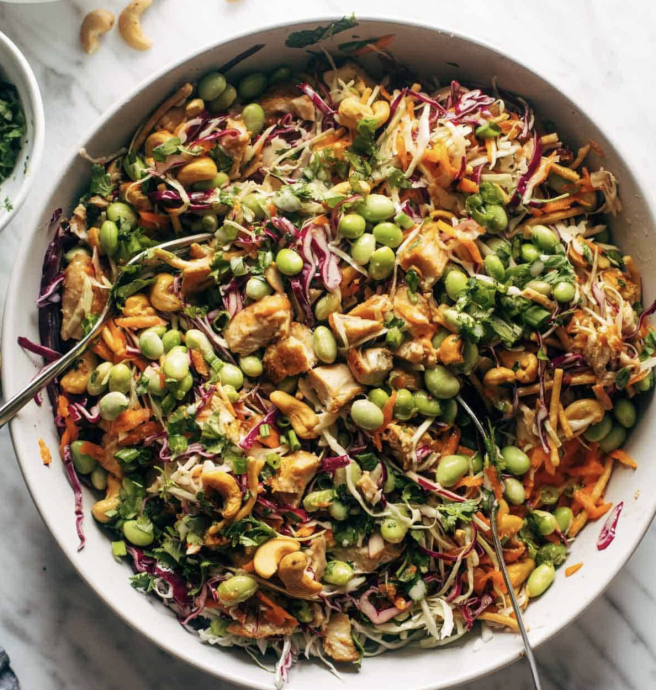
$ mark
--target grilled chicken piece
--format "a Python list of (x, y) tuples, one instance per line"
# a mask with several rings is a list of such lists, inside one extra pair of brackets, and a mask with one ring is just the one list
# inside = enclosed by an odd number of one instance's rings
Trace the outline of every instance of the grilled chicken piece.
[(287, 377), (306, 372), (318, 362), (313, 347), (311, 330), (306, 326), (296, 322), (291, 324), (289, 335), (268, 346), (263, 359), (264, 366), (268, 377), (273, 383), (278, 383)]
[(368, 503), (375, 505), (380, 499), (379, 486), (372, 480), (370, 472), (365, 470), (362, 474), (356, 485), (361, 492)]
[(233, 317), (224, 331), (224, 336), (231, 350), (241, 355), (249, 355), (261, 347), (268, 345), (273, 339), (286, 337), (290, 330), (291, 318), (291, 305), (288, 299), (282, 295), (270, 295), (248, 306)]
[(250, 136), (241, 118), (236, 119), (228, 118), (226, 125), (226, 129), (235, 129), (240, 133), (236, 136), (226, 136), (221, 141), (221, 145), (226, 154), (233, 160), (233, 164), (229, 172), (229, 176), (233, 178), (238, 176), (240, 167), (243, 159), (250, 144)]
[(314, 576), (315, 580), (320, 581), (325, 571), (326, 565), (326, 541), (325, 537), (323, 534), (313, 539), (309, 548), (306, 553), (308, 560), (308, 569), (311, 570)]
[(255, 613), (249, 613), (243, 622), (235, 620), (230, 623), (227, 629), (229, 633), (252, 639), (259, 639), (276, 636), (288, 635), (294, 631), (298, 624), (296, 620), (290, 617), (281, 625), (276, 625), (267, 620), (262, 610)]
[[(393, 454), (402, 464), (404, 470), (410, 469), (413, 465), (412, 448), (412, 439), (415, 431), (415, 427), (392, 423), (387, 428), (384, 433), (384, 438), (389, 444)], [(419, 448), (423, 446), (432, 444), (432, 439), (426, 432), (418, 442), (416, 447)]]
[(340, 662), (354, 662), (359, 660), (360, 655), (352, 638), (351, 632), (352, 624), (348, 614), (333, 612), (330, 619), (324, 628), (324, 651), (334, 660)]
[(304, 451), (296, 451), (295, 453), (282, 457), (280, 466), (277, 475), (271, 479), (271, 486), (278, 501), (295, 507), (300, 504), (305, 489), (316, 473), (320, 465), (319, 459), (311, 453)]
[(393, 358), (391, 350), (381, 347), (376, 347), (365, 350), (361, 350), (357, 348), (350, 348), (348, 355), (348, 364), (351, 371), (358, 382), (364, 385), (375, 386), (382, 384), (386, 377), (393, 367)]
[(403, 343), (394, 353), (395, 356), (412, 364), (420, 364), (429, 367), (434, 367), (437, 362), (437, 350), (433, 347), (430, 339), (426, 338), (416, 338), (418, 339), (409, 340)]
[(387, 294), (381, 294), (379, 295), (374, 295), (352, 309), (348, 313), (349, 316), (355, 316), (366, 319), (376, 320), (382, 323), (388, 313), (392, 311), (392, 302)]
[(298, 88), (290, 83), (286, 83), (275, 87), (267, 92), (263, 97), (259, 99), (259, 103), (263, 109), (268, 120), (272, 118), (278, 119), (280, 115), (291, 113), (306, 121), (315, 121), (316, 117), (316, 110), (310, 98), (305, 95), (298, 95)]
[(448, 255), (439, 237), (439, 229), (436, 223), (427, 223), (412, 240), (409, 245), (398, 252), (397, 257), (401, 266), (406, 272), (413, 269), (420, 275), (419, 285), (422, 291), (429, 291), (442, 275), (448, 261)]
[(423, 375), (422, 371), (409, 370), (401, 367), (396, 367), (391, 372), (389, 378), (389, 384), (396, 389), (407, 388), (408, 390), (415, 391), (421, 390), (424, 386)]
[(360, 547), (340, 547), (330, 550), (331, 555), (340, 560), (352, 563), (355, 570), (359, 572), (374, 572), (380, 565), (391, 562), (398, 558), (403, 552), (404, 548), (403, 544), (393, 544), (388, 542), (384, 542), (384, 548), (373, 556), (370, 555), (368, 545)]
[(356, 381), (347, 365), (341, 363), (314, 368), (308, 373), (308, 381), (317, 394), (326, 411), (330, 413), (336, 412), (343, 406), (359, 394), (363, 392), (363, 388)]
[(428, 301), (423, 295), (419, 294), (411, 295), (407, 287), (403, 286), (398, 289), (394, 297), (394, 315), (407, 323), (407, 330), (413, 337), (420, 338), (430, 338), (435, 333), (437, 329), (432, 317), (430, 305)]
[(65, 269), (63, 287), (61, 336), (64, 341), (73, 338), (79, 341), (83, 336), (81, 324), (87, 314), (99, 314), (103, 309), (108, 297), (108, 291), (93, 284), (92, 279), (96, 277), (91, 258), (83, 254), (77, 254)]
[(347, 314), (335, 313), (330, 313), (329, 320), (331, 328), (340, 341), (347, 347), (352, 347), (372, 337), (382, 334), (384, 331), (384, 324), (380, 321), (371, 319), (367, 319)]

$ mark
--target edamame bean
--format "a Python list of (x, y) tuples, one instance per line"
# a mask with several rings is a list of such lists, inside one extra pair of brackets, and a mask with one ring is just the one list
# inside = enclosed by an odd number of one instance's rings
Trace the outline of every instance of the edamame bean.
[(500, 282), (503, 282), (505, 278), (505, 270), (502, 260), (495, 254), (488, 254), (484, 260), (486, 270), (489, 276)]
[(330, 329), (325, 326), (318, 326), (314, 331), (312, 340), (314, 352), (320, 361), (327, 364), (331, 364), (336, 360), (337, 352), (337, 343)]
[(113, 392), (127, 393), (130, 391), (132, 379), (130, 370), (128, 366), (120, 362), (112, 367), (109, 374), (109, 390)]
[(562, 506), (555, 509), (554, 516), (557, 522), (559, 530), (566, 535), (572, 523), (574, 518), (573, 511), (568, 506)]
[(539, 550), (536, 559), (537, 563), (540, 564), (547, 563), (557, 567), (563, 564), (567, 557), (567, 548), (562, 544), (549, 543), (542, 546)]
[(247, 356), (239, 357), (239, 365), (243, 373), (250, 378), (256, 378), (262, 375), (263, 369), (262, 361), (256, 355), (251, 355)]
[(106, 255), (110, 257), (114, 256), (118, 250), (119, 244), (119, 232), (117, 224), (110, 220), (106, 220), (101, 225), (99, 233), (99, 238), (101, 246)]
[(489, 233), (500, 233), (506, 230), (508, 226), (508, 216), (504, 208), (499, 205), (488, 205), (486, 213), (486, 227)]
[(366, 228), (366, 222), (364, 217), (356, 213), (349, 213), (342, 216), (338, 225), (338, 229), (341, 235), (349, 239), (356, 239), (362, 236)]
[(437, 333), (433, 337), (431, 341), (434, 348), (438, 350), (444, 340), (450, 333), (450, 331), (444, 328), (440, 327)]
[(273, 84), (277, 82), (288, 80), (291, 76), (291, 68), (284, 66), (277, 69), (270, 75), (269, 79), (269, 83)]
[[(185, 334), (185, 343), (188, 348), (198, 350), (204, 355), (206, 355), (214, 352), (213, 348), (207, 336), (203, 332), (198, 329), (188, 329)], [(179, 351), (186, 352), (186, 349)]]
[(551, 230), (547, 227), (543, 225), (534, 225), (531, 229), (531, 239), (541, 250), (548, 253), (552, 253), (559, 244), (558, 236)]
[(384, 540), (390, 543), (397, 544), (402, 542), (406, 535), (408, 530), (408, 527), (394, 517), (386, 517), (382, 523), (380, 528), (381, 534)]
[(201, 229), (203, 232), (214, 233), (218, 230), (219, 222), (217, 216), (212, 212), (208, 212), (202, 217), (201, 222)]
[(306, 495), (303, 501), (303, 506), (306, 511), (311, 512), (315, 512), (321, 509), (329, 507), (334, 498), (334, 492), (331, 488), (326, 490), (314, 491)]
[(385, 390), (380, 388), (376, 388), (369, 391), (367, 398), (382, 410), (387, 403), (390, 397)]
[(291, 395), (292, 395), (296, 392), (298, 385), (299, 376), (288, 376), (281, 381), (278, 385), (278, 389)]
[(634, 384), (635, 388), (638, 392), (643, 393), (648, 391), (652, 388), (654, 381), (654, 374), (653, 370), (650, 370), (647, 376), (642, 379)]
[(458, 370), (467, 375), (471, 374), (478, 364), (479, 356), (479, 351), (476, 344), (468, 340), (464, 340), (462, 352), (463, 362), (457, 366)]
[(91, 255), (89, 251), (86, 247), (80, 246), (76, 246), (69, 250), (64, 254), (64, 259), (66, 263), (71, 263), (76, 256), (80, 255), (90, 257)]
[(426, 387), (432, 396), (440, 400), (446, 400), (452, 398), (458, 394), (460, 390), (460, 383), (457, 377), (452, 373), (443, 365), (437, 365), (435, 368), (426, 370), (424, 377)]
[(428, 417), (436, 417), (440, 415), (442, 411), (442, 407), (439, 401), (429, 396), (428, 392), (424, 390), (419, 390), (414, 395), (414, 402), (419, 413)]
[(540, 280), (532, 280), (527, 283), (526, 287), (531, 289), (540, 294), (547, 296), (551, 294), (552, 290), (552, 286), (548, 283), (544, 281)]
[(382, 222), (373, 227), (373, 235), (378, 243), (391, 248), (395, 248), (401, 245), (404, 239), (402, 230), (395, 224), (391, 222)]
[(457, 416), (458, 410), (458, 406), (456, 400), (453, 398), (442, 401), (442, 413), (440, 416), (440, 421), (445, 424), (450, 425), (454, 422)]
[(527, 582), (527, 595), (532, 598), (539, 596), (545, 592), (551, 585), (555, 578), (555, 569), (552, 564), (544, 563), (535, 568), (530, 575)]
[(381, 247), (373, 252), (370, 259), (368, 268), (370, 276), (375, 280), (383, 280), (389, 277), (392, 273), (394, 269), (395, 259), (395, 255), (392, 249), (388, 247)]
[(625, 428), (630, 428), (634, 426), (636, 422), (637, 416), (636, 408), (632, 402), (626, 398), (622, 398), (617, 401), (614, 406), (613, 413), (617, 421)]
[(469, 460), (467, 456), (454, 454), (443, 457), (439, 462), (436, 472), (436, 480), (443, 487), (448, 488), (454, 485), (467, 474), (469, 467)]
[(142, 353), (146, 358), (153, 360), (159, 359), (164, 352), (164, 347), (161, 339), (153, 330), (146, 330), (140, 335), (139, 342), (139, 346)]
[(394, 202), (389, 197), (379, 194), (370, 194), (362, 201), (356, 205), (356, 211), (362, 215), (368, 221), (374, 223), (386, 220), (395, 214)]
[(219, 188), (226, 184), (229, 180), (228, 175), (224, 172), (218, 172), (216, 176), (210, 180), (204, 180), (194, 183), (193, 188), (194, 191), (206, 191)]
[(107, 218), (114, 223), (124, 225), (126, 224), (132, 227), (136, 227), (137, 221), (137, 217), (136, 213), (131, 206), (123, 202), (113, 202), (107, 207), (106, 214)]
[(512, 245), (506, 239), (499, 237), (493, 237), (486, 242), (487, 245), (502, 262), (504, 268), (507, 268), (512, 251)]
[(471, 469), (474, 474), (477, 474), (482, 471), (484, 463), (482, 455), (478, 451), (470, 458)]
[(382, 426), (384, 419), (382, 410), (369, 400), (361, 399), (355, 401), (351, 407), (351, 417), (354, 423), (361, 428), (368, 431), (374, 431)]
[(354, 574), (352, 567), (346, 562), (337, 560), (328, 562), (323, 576), (323, 580), (329, 583), (338, 586), (346, 585), (352, 578)]
[(376, 248), (376, 241), (374, 236), (369, 233), (365, 233), (358, 238), (351, 246), (350, 254), (356, 264), (362, 266), (367, 264), (370, 260)]
[(233, 104), (237, 97), (237, 92), (234, 86), (228, 84), (219, 96), (208, 103), (207, 106), (210, 113), (215, 114), (228, 109)]
[(148, 377), (148, 391), (151, 395), (160, 397), (166, 395), (167, 391), (164, 379), (160, 374), (161, 370), (149, 367), (144, 371), (144, 375)]
[(84, 444), (84, 441), (78, 440), (71, 443), (71, 454), (73, 463), (76, 470), (79, 474), (86, 475), (92, 472), (98, 462), (91, 456), (82, 452), (82, 448)]
[(512, 477), (504, 479), (504, 496), (507, 501), (513, 505), (520, 505), (524, 503), (525, 499), (525, 490), (523, 484), (518, 480)]
[(550, 485), (546, 485), (541, 488), (540, 493), (540, 501), (545, 505), (553, 505), (557, 503), (560, 497), (560, 490), (555, 486)]
[(246, 296), (253, 300), (257, 301), (271, 294), (272, 290), (267, 281), (258, 277), (252, 277), (247, 281), (246, 288)]
[(198, 85), (198, 94), (200, 98), (207, 102), (216, 99), (222, 94), (226, 87), (227, 83), (225, 77), (220, 73), (215, 71), (207, 74), (201, 79)]
[(277, 208), (287, 213), (294, 213), (300, 211), (302, 205), (301, 200), (288, 189), (283, 189), (274, 195), (274, 203)]
[(276, 264), (281, 273), (288, 276), (294, 276), (301, 272), (303, 268), (303, 259), (296, 251), (286, 248), (282, 248), (278, 253), (276, 257)]
[(408, 215), (403, 212), (398, 212), (394, 217), (394, 222), (403, 229), (407, 230), (413, 227), (415, 223)]
[(331, 313), (339, 312), (341, 309), (341, 303), (338, 297), (332, 293), (328, 293), (319, 299), (316, 303), (314, 311), (318, 321), (326, 321)]
[(261, 73), (253, 73), (242, 78), (238, 85), (237, 90), (239, 96), (242, 100), (247, 101), (255, 99), (261, 95), (266, 89), (268, 81), (266, 76)]
[(237, 390), (243, 386), (244, 378), (242, 371), (237, 366), (230, 364), (224, 364), (219, 373), (221, 384), (232, 385)]
[(393, 414), (394, 418), (404, 421), (410, 419), (415, 414), (417, 410), (412, 392), (407, 389), (397, 389), (397, 395), (393, 410)]
[(182, 381), (189, 372), (189, 362), (188, 353), (175, 349), (168, 353), (164, 361), (163, 367), (164, 373), (167, 379), (171, 379), (175, 381)]
[(227, 384), (222, 386), (223, 392), (226, 396), (229, 401), (234, 403), (239, 400), (240, 396), (236, 389), (231, 385)]
[(256, 135), (260, 133), (264, 126), (265, 122), (265, 114), (263, 109), (258, 103), (250, 103), (242, 110), (242, 118), (247, 129), (252, 135)]
[(444, 281), (445, 288), (448, 295), (453, 301), (457, 300), (459, 295), (467, 288), (468, 278), (461, 270), (451, 270), (447, 275)]
[(180, 331), (176, 330), (170, 330), (165, 333), (162, 337), (163, 348), (165, 353), (167, 353), (174, 347), (181, 345), (182, 341), (182, 335)]
[(565, 303), (571, 302), (574, 298), (576, 293), (576, 289), (574, 285), (569, 282), (562, 281), (555, 284), (553, 291), (553, 296), (558, 302)]
[(123, 411), (127, 410), (129, 404), (129, 400), (123, 393), (116, 391), (108, 393), (101, 398), (99, 402), (99, 410), (101, 418), (107, 421), (114, 421)]
[(262, 206), (262, 200), (256, 193), (252, 193), (245, 196), (241, 201), (242, 205), (252, 212), (255, 220), (261, 220), (265, 218), (266, 214)]
[(103, 394), (108, 389), (109, 374), (113, 366), (112, 362), (101, 362), (92, 373), (87, 385), (87, 391), (89, 395), (96, 396)]
[(397, 350), (403, 343), (406, 337), (399, 327), (394, 326), (394, 327), (388, 329), (385, 340), (385, 344), (392, 350)]
[(610, 431), (612, 427), (612, 420), (611, 416), (606, 414), (599, 423), (589, 426), (583, 435), (585, 439), (591, 442), (597, 442), (602, 440)]
[(137, 520), (128, 520), (123, 525), (122, 530), (125, 537), (129, 542), (137, 546), (144, 547), (150, 545), (154, 540), (154, 535), (152, 529), (152, 525), (149, 521), (145, 524)]
[(532, 263), (539, 259), (540, 253), (537, 247), (530, 243), (525, 243), (521, 245), (520, 253), (522, 258), (524, 262), (528, 263)]
[(90, 475), (90, 479), (93, 487), (99, 491), (105, 491), (107, 487), (107, 471), (99, 465), (97, 465), (92, 471)]
[(330, 515), (334, 520), (341, 521), (347, 519), (350, 513), (350, 508), (345, 504), (338, 500), (334, 500), (330, 506), (328, 510)]
[(292, 613), (299, 622), (307, 624), (312, 622), (314, 619), (314, 613), (309, 603), (303, 600), (291, 600)]
[(253, 577), (246, 575), (236, 575), (222, 582), (217, 589), (218, 598), (224, 606), (232, 606), (244, 602), (255, 594), (259, 587), (258, 583)]
[(534, 510), (531, 514), (535, 519), (539, 533), (543, 536), (547, 536), (553, 533), (556, 529), (558, 525), (556, 520), (553, 514), (546, 511), (538, 510)]
[(528, 456), (519, 448), (515, 446), (506, 446), (501, 450), (501, 454), (505, 461), (507, 471), (516, 476), (524, 475), (531, 468), (531, 462)]
[(610, 432), (599, 442), (599, 446), (604, 453), (609, 453), (619, 448), (625, 442), (627, 435), (626, 428), (622, 426), (613, 424)]

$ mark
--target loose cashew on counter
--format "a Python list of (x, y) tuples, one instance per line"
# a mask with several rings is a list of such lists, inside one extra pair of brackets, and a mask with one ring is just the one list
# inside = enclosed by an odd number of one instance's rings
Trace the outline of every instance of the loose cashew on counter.
[(152, 39), (146, 36), (141, 26), (141, 14), (152, 5), (152, 0), (133, 0), (124, 8), (119, 17), (119, 32), (126, 43), (131, 47), (137, 50), (144, 51), (150, 49), (153, 43)]
[(306, 571), (307, 563), (307, 556), (301, 552), (297, 552), (286, 555), (280, 562), (278, 570), (278, 576), (285, 586), (290, 595), (297, 597), (304, 597), (313, 596), (322, 591), (322, 585), (311, 577)]
[(221, 470), (214, 470), (207, 472), (203, 472), (201, 476), (203, 484), (206, 493), (210, 498), (213, 491), (221, 495), (223, 500), (223, 505), (221, 512), (224, 519), (229, 520), (236, 516), (241, 507), (242, 499), (242, 494), (238, 484), (233, 476)]
[(100, 46), (99, 37), (107, 33), (113, 28), (115, 20), (114, 14), (107, 10), (100, 9), (89, 12), (83, 19), (80, 30), (80, 42), (83, 49), (87, 54), (94, 54)]
[(97, 521), (103, 523), (108, 523), (111, 519), (106, 513), (117, 509), (120, 503), (119, 495), (122, 485), (120, 480), (110, 474), (107, 478), (107, 488), (105, 498), (95, 503), (92, 509), (92, 514)]

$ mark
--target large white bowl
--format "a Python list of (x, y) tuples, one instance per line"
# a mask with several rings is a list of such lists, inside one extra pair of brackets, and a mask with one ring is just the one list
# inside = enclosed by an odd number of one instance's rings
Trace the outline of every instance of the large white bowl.
[[(92, 495), (85, 493), (87, 548), (78, 553), (73, 511), (73, 497), (61, 464), (56, 460), (48, 469), (41, 464), (37, 439), (42, 436), (54, 452), (58, 442), (50, 409), (30, 403), (12, 423), (12, 435), (21, 468), (35, 503), (55, 539), (89, 585), (121, 617), (163, 649), (212, 674), (241, 685), (270, 690), (273, 678), (257, 667), (245, 653), (204, 646), (195, 636), (188, 634), (162, 605), (132, 589), (127, 581), (130, 568), (111, 559), (108, 541), (91, 518)], [(613, 144), (574, 103), (543, 78), (488, 47), (464, 37), (421, 26), (366, 19), (354, 30), (339, 35), (334, 42), (395, 33), (394, 52), (403, 62), (420, 73), (439, 76), (444, 83), (453, 78), (489, 86), (495, 77), (502, 88), (524, 95), (546, 119), (558, 123), (558, 131), (575, 145), (593, 138), (606, 152), (604, 164), (618, 175), (626, 210), (615, 224), (624, 249), (636, 257), (644, 278), (647, 298), (656, 295), (656, 275), (653, 248), (655, 236), (654, 222), (639, 185)], [(625, 502), (615, 541), (606, 551), (598, 552), (595, 545), (601, 524), (591, 524), (574, 543), (570, 563), (582, 561), (586, 564), (576, 576), (566, 580), (561, 569), (549, 593), (531, 605), (526, 616), (533, 645), (539, 645), (567, 625), (601, 594), (637, 546), (656, 510), (656, 494), (649, 488), (656, 484), (656, 463), (652, 462), (656, 443), (656, 427), (644, 420), (632, 434), (628, 449), (640, 464), (637, 471), (617, 469), (608, 490), (608, 500)], [(360, 672), (345, 672), (343, 686), (318, 663), (301, 662), (291, 673), (291, 688), (356, 690), (362, 687), (400, 687), (410, 690), (445, 688), (481, 677), (519, 658), (523, 646), (515, 635), (500, 633), (475, 652), (475, 634), (448, 648), (431, 651), (408, 649), (364, 661)], [(199, 53), (149, 79), (103, 116), (81, 143), (93, 157), (117, 150), (129, 140), (133, 130), (162, 99), (185, 81), (224, 64), (253, 45), (262, 43), (266, 46), (233, 70), (237, 73), (258, 69), (266, 72), (283, 63), (301, 63), (305, 53), (284, 46), (285, 38), (291, 31), (327, 23), (321, 20), (288, 26), (279, 26), (240, 37)], [(15, 336), (21, 334), (38, 340), (35, 300), (38, 294), (42, 258), (49, 238), (43, 228), (55, 207), (69, 212), (88, 183), (89, 166), (74, 153), (43, 205), (40, 225), (27, 231), (9, 287), (3, 329), (3, 384), (6, 394), (15, 393), (35, 372), (38, 363), (18, 349)]]

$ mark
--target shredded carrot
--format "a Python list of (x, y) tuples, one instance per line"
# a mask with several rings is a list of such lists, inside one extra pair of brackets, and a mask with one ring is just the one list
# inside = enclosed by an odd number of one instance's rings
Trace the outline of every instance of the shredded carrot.
[(166, 325), (167, 322), (159, 317), (154, 315), (123, 317), (115, 319), (116, 325), (122, 328), (133, 329), (139, 329), (148, 328)]
[(457, 426), (454, 426), (450, 432), (448, 438), (444, 444), (442, 452), (443, 456), (449, 455), (453, 455), (456, 451), (458, 447), (460, 440), (461, 435), (460, 430)]
[(606, 513), (612, 507), (612, 503), (606, 503), (596, 507), (594, 499), (582, 490), (578, 490), (573, 493), (574, 500), (580, 503), (588, 514), (589, 519), (597, 519)]
[(82, 444), (80, 448), (80, 452), (85, 455), (89, 455), (97, 461), (103, 460), (105, 454), (104, 449), (100, 446), (85, 440)]
[(631, 468), (636, 469), (638, 465), (631, 457), (628, 453), (620, 449), (616, 449), (609, 454), (612, 458)]
[(583, 566), (583, 562), (578, 563), (567, 567), (564, 572), (566, 577), (569, 577), (573, 575), (580, 570)]
[(264, 609), (263, 614), (266, 620), (274, 625), (281, 626), (285, 624), (285, 622), (289, 621), (296, 624), (297, 620), (292, 616), (286, 612), (283, 608), (276, 604), (267, 596), (262, 591), (258, 591), (256, 595), (264, 605)]
[(483, 484), (483, 477), (477, 477), (465, 476), (458, 481), (452, 488), (455, 489), (462, 487), (477, 487)]
[(242, 570), (246, 571), (247, 572), (254, 572), (254, 560), (250, 560), (241, 566)]
[(460, 455), (464, 455), (470, 457), (474, 456), (477, 452), (465, 446), (461, 445), (459, 445), (457, 449), (457, 453)]
[(397, 156), (401, 165), (401, 168), (405, 171), (407, 168), (409, 163), (404, 139), (401, 134), (397, 134), (396, 140)]
[(318, 142), (312, 147), (315, 152), (322, 149), (327, 148), (339, 141), (345, 133), (347, 131), (343, 128), (339, 128), (331, 135), (326, 137)]
[(475, 241), (471, 239), (464, 237), (459, 238), (463, 246), (465, 246), (469, 253), (474, 263), (479, 264), (483, 263), (483, 259), (478, 248)]
[(383, 424), (380, 429), (380, 431), (384, 430), (390, 423), (393, 418), (393, 412), (397, 397), (397, 391), (393, 390), (383, 409)]
[(158, 433), (162, 430), (161, 423), (154, 421), (150, 421), (140, 425), (131, 431), (127, 432), (119, 441), (119, 446), (130, 446), (135, 445), (150, 436)]
[(204, 358), (200, 350), (196, 349), (191, 349), (190, 354), (193, 366), (199, 375), (204, 376), (209, 375), (209, 370)]
[(110, 350), (117, 355), (122, 358), (127, 355), (127, 342), (124, 334), (114, 322), (113, 320), (110, 320), (101, 332), (102, 338)]
[(117, 434), (130, 431), (145, 422), (149, 420), (152, 415), (152, 409), (146, 408), (126, 410), (118, 415), (116, 419), (110, 424), (109, 433), (113, 434)]
[(272, 448), (276, 448), (280, 446), (280, 435), (275, 426), (270, 426), (270, 431), (267, 437), (258, 436), (258, 442), (266, 447)]
[(503, 496), (503, 491), (495, 468), (490, 465), (485, 469), (485, 473), (489, 480), (492, 486), (494, 494), (496, 499), (500, 501)]
[(474, 181), (464, 177), (458, 182), (458, 191), (465, 193), (479, 193), (479, 185), (474, 182)]
[(38, 440), (41, 458), (44, 465), (50, 465), (52, 461), (52, 455), (45, 442), (41, 437)]
[(311, 536), (314, 532), (316, 528), (315, 525), (304, 525), (297, 530), (295, 534), (296, 537), (304, 537)]
[(169, 224), (170, 220), (168, 215), (145, 211), (140, 211), (139, 216), (146, 228), (158, 229)]
[(489, 612), (485, 612), (479, 615), (479, 619), (485, 620), (499, 624), (510, 628), (516, 632), (520, 631), (519, 630), (518, 623), (514, 618), (496, 613)]
[(324, 215), (320, 215), (315, 218), (312, 222), (316, 225), (327, 225), (329, 222), (328, 218)]
[(600, 157), (604, 157), (604, 152), (601, 146), (594, 141), (595, 140), (589, 139), (589, 143), (591, 147)]
[(456, 230), (451, 224), (446, 222), (442, 220), (438, 220), (436, 223), (440, 231), (451, 237), (456, 237)]

